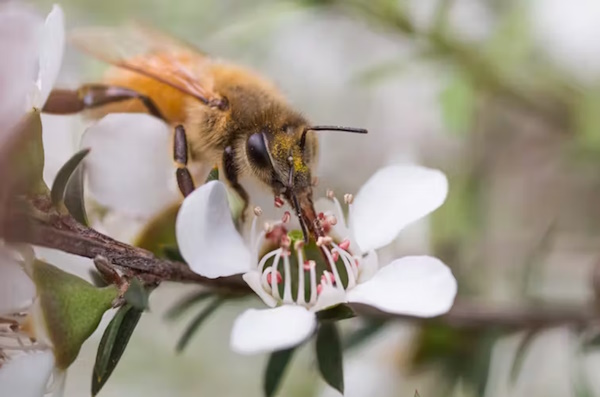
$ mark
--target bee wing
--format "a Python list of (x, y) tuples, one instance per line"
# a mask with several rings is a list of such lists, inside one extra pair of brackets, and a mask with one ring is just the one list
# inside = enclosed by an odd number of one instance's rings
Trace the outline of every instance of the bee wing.
[(75, 30), (70, 37), (70, 41), (78, 48), (100, 60), (121, 68), (143, 75), (170, 86), (194, 97), (207, 105), (220, 108), (226, 104), (225, 100), (214, 91), (212, 78), (205, 70), (211, 59), (191, 45), (144, 25), (134, 24), (119, 28), (86, 28)]

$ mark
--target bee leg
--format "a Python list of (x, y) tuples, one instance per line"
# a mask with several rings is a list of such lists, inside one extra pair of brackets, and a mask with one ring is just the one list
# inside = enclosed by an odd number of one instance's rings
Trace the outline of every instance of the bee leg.
[(224, 151), (222, 160), (223, 164), (223, 169), (225, 177), (229, 184), (235, 191), (240, 197), (243, 201), (244, 205), (241, 215), (242, 222), (245, 222), (246, 215), (247, 209), (249, 205), (249, 196), (243, 186), (239, 183), (238, 178), (239, 174), (239, 170), (235, 162), (235, 152), (232, 146), (227, 146)]
[(166, 120), (151, 98), (132, 90), (122, 87), (97, 84), (82, 85), (78, 90), (55, 89), (50, 94), (43, 109), (43, 112), (54, 114), (71, 114), (113, 103), (134, 99), (140, 100), (150, 114), (158, 118)]
[(186, 197), (193, 192), (195, 188), (193, 179), (187, 166), (188, 162), (188, 148), (186, 135), (184, 127), (181, 125), (175, 126), (173, 152), (174, 160), (177, 166), (176, 175), (178, 186), (184, 197)]

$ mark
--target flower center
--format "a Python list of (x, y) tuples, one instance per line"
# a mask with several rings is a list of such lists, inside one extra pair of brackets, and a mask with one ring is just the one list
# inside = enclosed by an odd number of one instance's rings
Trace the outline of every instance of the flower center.
[[(355, 286), (358, 275), (361, 257), (353, 255), (349, 250), (350, 241), (346, 239), (336, 242), (331, 236), (321, 237), (317, 241), (311, 240), (308, 244), (304, 244), (302, 232), (298, 230), (287, 231), (286, 222), (289, 218), (286, 213), (282, 222), (273, 225), (269, 225), (264, 236), (264, 244), (261, 251), (262, 255), (256, 269), (261, 275), (261, 283), (264, 290), (279, 302), (289, 304), (296, 304), (308, 307), (315, 305), (318, 297), (325, 287), (332, 287), (343, 291), (347, 291)], [(335, 222), (334, 218), (320, 215), (324, 224)]]
[(12, 315), (6, 315), (0, 316), (0, 367), (14, 355), (23, 352), (39, 350), (45, 347), (34, 339), (32, 339), (26, 331), (26, 316), (23, 314), (16, 314)]

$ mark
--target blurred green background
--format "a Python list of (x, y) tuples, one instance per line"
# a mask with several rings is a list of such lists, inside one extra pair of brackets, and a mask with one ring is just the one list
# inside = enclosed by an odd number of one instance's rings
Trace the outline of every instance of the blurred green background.
[[(316, 123), (350, 125), (369, 128), (368, 140), (355, 136), (323, 135), (319, 187), (353, 192), (378, 168), (386, 164), (409, 161), (443, 169), (451, 179), (448, 202), (427, 221), (410, 227), (383, 256), (431, 252), (451, 266), (459, 281), (459, 300), (489, 307), (510, 308), (536, 307), (545, 312), (567, 305), (576, 309), (595, 303), (592, 274), (600, 259), (600, 38), (600, 4), (595, 0), (397, 0), (260, 1), (156, 0), (65, 0), (60, 3), (66, 14), (68, 27), (123, 24), (133, 19), (142, 20), (192, 42), (212, 55), (249, 66), (275, 81), (295, 105)], [(590, 327), (535, 328), (515, 333), (493, 326), (454, 328), (436, 323), (423, 326), (394, 322), (346, 356), (347, 396), (413, 396), (417, 389), (421, 396), (600, 396), (600, 358), (585, 341), (595, 335)], [(152, 295), (151, 313), (144, 318), (126, 354), (101, 396), (260, 396), (264, 357), (241, 357), (229, 352), (227, 336), (231, 321), (242, 308), (231, 304), (206, 325), (183, 354), (176, 356), (173, 349), (185, 323), (165, 324), (161, 313), (189, 287), (165, 285)], [(309, 350), (296, 357), (279, 395), (283, 396), (336, 395), (319, 381)], [(69, 49), (61, 78), (62, 86), (73, 86), (99, 75), (103, 66)], [(67, 396), (86, 395), (99, 335), (87, 343), (77, 365), (69, 373)], [(55, 143), (56, 159), (68, 158), (71, 148)], [(31, 2), (45, 13), (55, 1), (39, 0)], [(111, 225), (117, 235), (125, 225)]]

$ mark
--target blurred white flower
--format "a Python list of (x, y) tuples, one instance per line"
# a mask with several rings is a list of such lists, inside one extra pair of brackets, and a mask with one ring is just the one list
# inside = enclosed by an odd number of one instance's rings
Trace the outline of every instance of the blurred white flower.
[(3, 61), (0, 67), (0, 84), (2, 91), (0, 98), (0, 124), (7, 127), (13, 126), (25, 113), (33, 108), (42, 108), (56, 80), (61, 66), (65, 43), (64, 16), (61, 8), (55, 4), (44, 23), (29, 9), (13, 4), (0, 5), (0, 49), (3, 55)]
[[(444, 202), (447, 192), (446, 176), (438, 171), (416, 166), (391, 166), (380, 170), (362, 187), (355, 199), (347, 195), (346, 200), (350, 205), (348, 227), (344, 221), (340, 203), (333, 199), (336, 215), (327, 209), (319, 215), (324, 228), (331, 236), (320, 238), (316, 245), (305, 246), (298, 231), (287, 232), (286, 220), (268, 226), (266, 231), (257, 233), (255, 217), (250, 238), (247, 242), (236, 230), (232, 221), (224, 185), (219, 182), (211, 182), (202, 186), (185, 199), (179, 212), (176, 225), (177, 240), (182, 255), (196, 273), (213, 278), (243, 273), (244, 280), (270, 308), (265, 310), (250, 309), (239, 316), (232, 329), (231, 347), (239, 353), (253, 353), (278, 350), (297, 345), (312, 334), (317, 322), (314, 312), (346, 302), (363, 303), (391, 313), (430, 317), (445, 313), (452, 305), (456, 292), (456, 282), (449, 268), (436, 258), (425, 256), (401, 257), (381, 269), (374, 250), (391, 243), (404, 227), (435, 210)], [(331, 237), (337, 234), (346, 237), (338, 242)], [(259, 256), (265, 248), (269, 251), (259, 261)]]
[(170, 144), (172, 134), (169, 126), (157, 118), (144, 114), (124, 114), (117, 113), (107, 115), (87, 130), (83, 137), (81, 146), (92, 149), (85, 162), (91, 196), (100, 204), (118, 212), (132, 216), (149, 218), (179, 200), (181, 196), (177, 188)]
[(30, 263), (33, 259), (33, 253), (30, 248), (22, 249), (21, 256), (8, 248), (0, 247), (0, 395), (40, 397), (51, 391), (50, 378), (54, 375), (55, 396), (62, 395), (62, 388), (64, 384), (64, 372), (55, 368), (55, 358), (52, 344), (49, 340), (39, 306), (36, 302), (36, 287), (23, 268), (26, 262)]

